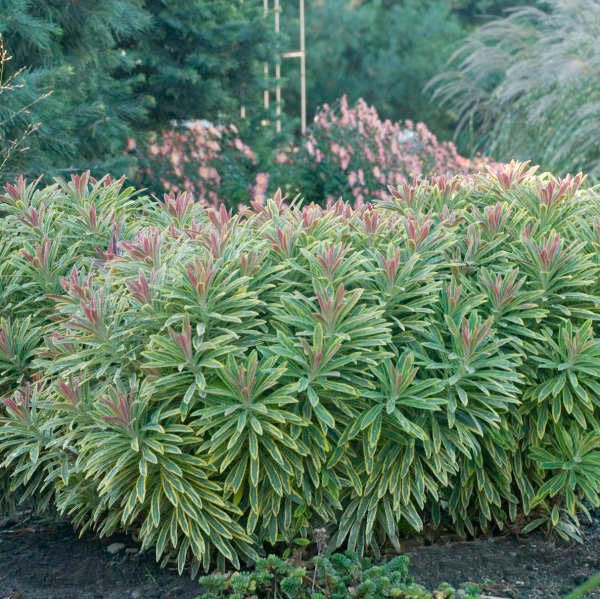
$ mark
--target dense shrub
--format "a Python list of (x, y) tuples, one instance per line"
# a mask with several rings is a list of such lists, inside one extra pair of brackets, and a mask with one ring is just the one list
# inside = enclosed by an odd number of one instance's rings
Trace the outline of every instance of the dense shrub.
[(144, 166), (142, 181), (151, 188), (169, 191), (192, 191), (197, 199), (211, 203), (222, 201), (234, 207), (251, 199), (264, 200), (266, 192), (282, 188), (289, 193), (300, 194), (308, 200), (322, 205), (341, 198), (361, 206), (369, 200), (390, 198), (387, 185), (400, 185), (421, 177), (475, 173), (491, 162), (482, 158), (468, 159), (459, 155), (451, 142), (439, 142), (423, 123), (381, 121), (375, 109), (360, 99), (352, 109), (344, 96), (335, 109), (325, 104), (317, 114), (309, 134), (299, 145), (287, 143), (271, 155), (265, 156), (249, 148), (241, 138), (235, 126), (217, 127), (197, 121), (190, 124), (186, 130), (164, 132), (140, 150), (140, 160)]
[(596, 336), (599, 315), (600, 223), (595, 193), (578, 190), (582, 176), (558, 180), (513, 162), (492, 174), (399, 186), (388, 200), (355, 209), (341, 202), (330, 207), (287, 205), (280, 195), (237, 212), (204, 207), (181, 194), (167, 196), (163, 203), (147, 202), (107, 178), (96, 183), (83, 176), (41, 190), (22, 181), (0, 198), (7, 213), (0, 245), (0, 393), (4, 396), (0, 440), (5, 503), (32, 495), (41, 505), (52, 502), (82, 529), (94, 528), (103, 536), (119, 529), (135, 531), (144, 547), (155, 547), (157, 557), (208, 568), (215, 555), (239, 568), (240, 560), (256, 559), (265, 543), (272, 546), (309, 536), (313, 527), (328, 529), (331, 544), (360, 552), (398, 545), (400, 534), (449, 523), (463, 534), (508, 526), (525, 531), (543, 525), (566, 537), (579, 537), (577, 514), (598, 502), (600, 439), (598, 434), (600, 342)]
[[(18, 403), (32, 407), (31, 415), (36, 414), (37, 388), (31, 384), (38, 379), (32, 361), (44, 336), (53, 332), (53, 294), (62, 294), (61, 278), (73, 268), (88, 269), (94, 260), (110, 254), (111, 248), (122, 233), (126, 215), (143, 208), (136, 201), (132, 189), (122, 189), (123, 181), (114, 181), (108, 176), (97, 182), (86, 175), (73, 177), (69, 183), (62, 181), (54, 186), (38, 188), (37, 182), (27, 184), (21, 177), (16, 185), (7, 185), (0, 208), (0, 397), (9, 394), (17, 387), (23, 388), (23, 396), (17, 395)], [(20, 480), (39, 491), (34, 498), (45, 505), (54, 491), (50, 479), (45, 493), (41, 493), (49, 457), (40, 453), (52, 431), (39, 436), (39, 429), (23, 423), (22, 432), (33, 445), (15, 453), (22, 464), (35, 463), (34, 469), (19, 475)], [(17, 495), (5, 492), (0, 498), (0, 506), (14, 512)], [(3, 451), (15, 446), (16, 439), (8, 435), (2, 442)], [(6, 470), (1, 468), (0, 478), (8, 489)]]
[(478, 172), (489, 162), (482, 158), (468, 159), (459, 155), (452, 143), (438, 141), (424, 123), (382, 121), (375, 108), (361, 99), (351, 108), (344, 96), (335, 108), (325, 104), (316, 116), (309, 135), (302, 145), (280, 153), (275, 160), (280, 167), (274, 170), (273, 183), (316, 202), (332, 202), (341, 197), (346, 201), (352, 201), (358, 208), (368, 201), (391, 198), (387, 187), (408, 183), (417, 178), (463, 174)]
[(250, 197), (251, 189), (249, 183), (253, 176), (253, 167), (257, 161), (256, 155), (241, 138), (235, 125), (223, 126), (215, 126), (205, 121), (194, 121), (179, 129), (164, 130), (159, 134), (153, 134), (137, 149), (135, 140), (130, 140), (131, 151), (138, 151), (140, 166), (138, 177), (139, 181), (158, 191), (173, 192), (187, 191), (192, 197), (201, 202), (215, 205), (227, 198), (229, 204), (247, 203)]

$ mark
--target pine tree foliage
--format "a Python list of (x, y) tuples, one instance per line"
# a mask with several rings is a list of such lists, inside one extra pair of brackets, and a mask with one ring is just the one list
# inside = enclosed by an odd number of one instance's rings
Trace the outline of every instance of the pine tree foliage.
[[(23, 85), (0, 108), (4, 121), (8, 120), (6, 138), (14, 138), (11, 132), (33, 123), (39, 124), (28, 140), (29, 151), (22, 154), (22, 159), (4, 172), (5, 180), (23, 173), (29, 176), (90, 168), (97, 172), (112, 170), (124, 172), (129, 159), (123, 154), (124, 141), (131, 133), (132, 123), (143, 116), (143, 104), (132, 97), (132, 78), (115, 79), (114, 74), (117, 70), (129, 71), (130, 65), (118, 47), (119, 39), (138, 34), (151, 24), (148, 17), (135, 0), (109, 0), (99, 3), (91, 0), (56, 2), (51, 0), (40, 2), (4, 0), (0, 4), (0, 29), (9, 52), (13, 57), (11, 69), (26, 68), (21, 77)], [(23, 106), (31, 107), (18, 119), (8, 119), (10, 115)], [(31, 104), (34, 98), (47, 91), (52, 93), (43, 103)]]
[(28, 138), (36, 131), (40, 124), (28, 118), (31, 109), (34, 105), (48, 97), (51, 92), (47, 92), (31, 99), (29, 103), (19, 106), (18, 103), (7, 111), (6, 108), (24, 86), (22, 79), (23, 69), (18, 70), (8, 74), (8, 65), (12, 59), (6, 49), (2, 36), (0, 35), (0, 170), (0, 174), (5, 171), (13, 169), (15, 164), (21, 162), (21, 155), (29, 149), (27, 145)]
[(249, 114), (262, 104), (263, 80), (262, 60), (273, 61), (275, 56), (273, 20), (264, 18), (262, 1), (256, 0), (235, 1), (229, 0), (144, 0), (144, 8), (152, 19), (151, 32), (134, 40), (128, 49), (136, 65), (135, 72), (143, 75), (143, 81), (137, 91), (153, 98), (153, 106), (148, 115), (153, 128), (167, 126), (171, 120), (235, 118), (243, 101)]
[[(264, 56), (274, 56), (272, 23), (264, 19), (258, 0), (244, 2), (192, 0), (167, 2), (155, 0), (66, 0), (0, 0), (0, 30), (12, 59), (7, 72), (8, 77), (21, 69), (20, 84), (13, 93), (0, 97), (0, 117), (3, 137), (8, 140), (16, 139), (22, 131), (35, 125), (35, 131), (28, 138), (28, 151), (16, 156), (3, 175), (5, 182), (23, 174), (27, 176), (48, 176), (89, 169), (98, 176), (109, 171), (119, 176), (133, 164), (133, 157), (124, 153), (128, 138), (149, 130), (158, 130), (174, 119), (179, 121), (196, 118), (230, 122), (238, 116), (242, 103), (248, 106), (247, 114), (256, 120), (254, 107), (260, 107), (263, 83), (258, 77)], [(49, 93), (44, 102), (34, 103), (35, 98)]]

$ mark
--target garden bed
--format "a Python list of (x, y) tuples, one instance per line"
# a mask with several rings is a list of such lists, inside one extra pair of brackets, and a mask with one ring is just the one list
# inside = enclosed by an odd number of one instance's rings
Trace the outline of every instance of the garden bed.
[[(32, 519), (17, 525), (8, 525), (0, 530), (0, 556), (3, 566), (0, 576), (0, 599), (194, 599), (202, 593), (199, 585), (186, 576), (178, 576), (175, 568), (160, 569), (154, 560), (153, 550), (134, 554), (135, 544), (125, 536), (100, 540), (87, 534), (80, 540), (68, 524)], [(585, 527), (586, 538), (584, 544), (549, 543), (542, 534), (533, 534), (522, 540), (510, 535), (467, 542), (454, 542), (425, 546), (415, 540), (402, 544), (411, 560), (410, 572), (417, 582), (431, 589), (445, 581), (457, 587), (468, 580), (482, 584), (485, 595), (523, 599), (549, 599), (560, 598), (600, 569), (600, 522), (596, 519), (593, 525)], [(113, 555), (106, 549), (114, 543), (123, 543), (124, 547)], [(585, 598), (600, 598), (599, 590), (587, 594)]]

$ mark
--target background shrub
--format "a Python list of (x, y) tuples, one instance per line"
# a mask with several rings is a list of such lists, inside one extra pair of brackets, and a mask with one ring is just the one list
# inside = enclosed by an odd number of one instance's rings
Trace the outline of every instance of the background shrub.
[[(451, 137), (453, 122), (452, 115), (422, 91), (428, 80), (442, 70), (450, 48), (454, 48), (466, 34), (465, 27), (453, 10), (453, 3), (446, 0), (409, 0), (401, 2), (391, 2), (387, 0), (368, 0), (360, 2), (351, 2), (347, 0), (329, 0), (325, 2), (308, 2), (306, 10), (307, 67), (308, 71), (307, 92), (311, 108), (309, 118), (313, 118), (324, 104), (332, 105), (346, 94), (351, 105), (363, 98), (368, 104), (376, 105), (379, 112), (394, 122), (408, 118), (430, 123), (438, 135), (445, 139)], [(293, 63), (285, 67), (290, 83), (285, 91), (286, 111), (292, 114), (299, 114), (298, 88), (299, 70)], [(289, 22), (292, 11), (288, 9), (281, 19), (294, 43), (297, 36), (297, 21)]]
[(292, 195), (300, 194), (309, 201), (325, 205), (341, 198), (359, 207), (372, 200), (389, 198), (388, 185), (402, 185), (422, 177), (474, 173), (491, 164), (489, 160), (479, 157), (472, 160), (460, 156), (452, 142), (439, 142), (423, 123), (381, 121), (374, 107), (361, 100), (352, 108), (344, 96), (335, 108), (325, 105), (317, 114), (308, 136), (298, 145), (287, 141), (267, 154), (261, 151), (255, 152), (243, 142), (235, 125), (215, 127), (207, 123), (195, 121), (184, 129), (164, 131), (159, 138), (153, 137), (140, 153), (140, 161), (144, 166), (144, 183), (156, 191), (185, 190), (193, 192), (196, 198), (213, 204), (219, 200), (232, 207), (253, 199), (263, 201), (268, 193), (280, 188)]
[(140, 165), (139, 180), (159, 193), (188, 191), (196, 201), (215, 205), (220, 202), (235, 206), (240, 203), (247, 203), (252, 196), (251, 183), (256, 169), (257, 155), (243, 141), (236, 126), (215, 126), (205, 121), (193, 121), (183, 128), (162, 131), (160, 135), (151, 135), (149, 139), (143, 142), (138, 152), (135, 140), (131, 140), (131, 149), (137, 153)]
[(405, 184), (419, 178), (473, 173), (481, 170), (490, 161), (477, 157), (472, 160), (460, 156), (452, 142), (439, 142), (423, 122), (415, 124), (411, 121), (395, 122), (380, 119), (377, 110), (361, 99), (351, 108), (345, 96), (334, 107), (324, 105), (316, 115), (310, 133), (301, 145), (279, 152), (274, 161), (279, 166), (271, 170), (271, 189), (281, 187), (294, 194), (299, 194), (311, 201), (325, 203), (341, 199), (354, 203), (358, 208), (367, 202), (390, 197), (387, 187)]
[[(435, 101), (425, 88), (427, 81), (444, 69), (444, 63), (474, 28), (497, 16), (501, 16), (508, 7), (522, 4), (516, 0), (346, 0), (315, 0), (306, 2), (306, 28), (309, 116), (311, 120), (324, 104), (332, 105), (346, 94), (352, 106), (361, 98), (371, 105), (375, 105), (383, 119), (423, 121), (440, 140), (451, 139), (457, 120), (453, 111)], [(285, 112), (292, 117), (300, 115), (299, 68), (296, 61), (286, 61), (284, 72), (289, 82), (284, 90)], [(286, 49), (295, 49), (298, 29), (297, 8), (292, 4), (283, 8), (282, 25), (287, 32)]]
[(39, 189), (22, 181), (2, 196), (8, 234), (2, 244), (2, 324), (0, 328), (0, 382), (4, 403), (0, 431), (5, 502), (32, 495), (42, 506), (51, 501), (78, 526), (105, 535), (123, 529), (135, 531), (144, 547), (155, 547), (157, 558), (207, 568), (215, 557), (238, 566), (257, 557), (264, 545), (286, 544), (320, 526), (332, 533), (330, 544), (361, 553), (397, 543), (402, 532), (451, 522), (462, 534), (509, 525), (526, 531), (542, 525), (567, 538), (578, 538), (578, 514), (599, 503), (598, 368), (598, 204), (593, 191), (579, 191), (583, 176), (558, 179), (513, 162), (485, 176), (447, 178), (394, 188), (390, 199), (358, 207), (285, 204), (280, 194), (233, 214), (224, 208), (205, 208), (183, 194), (170, 194), (163, 203), (148, 203), (111, 180), (94, 181), (84, 176)]

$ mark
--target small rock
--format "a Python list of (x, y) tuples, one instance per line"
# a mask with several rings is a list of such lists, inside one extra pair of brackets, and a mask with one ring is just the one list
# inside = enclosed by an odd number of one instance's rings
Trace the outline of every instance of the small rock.
[(539, 569), (538, 567), (534, 566), (531, 564), (527, 564), (525, 567), (526, 570), (536, 572), (534, 571), (538, 571)]
[(118, 543), (114, 543), (110, 544), (107, 548), (107, 552), (111, 554), (116, 554), (125, 548), (125, 544), (116, 542)]
[(456, 599), (464, 599), (466, 596), (466, 592), (462, 589), (460, 589), (456, 591)]

